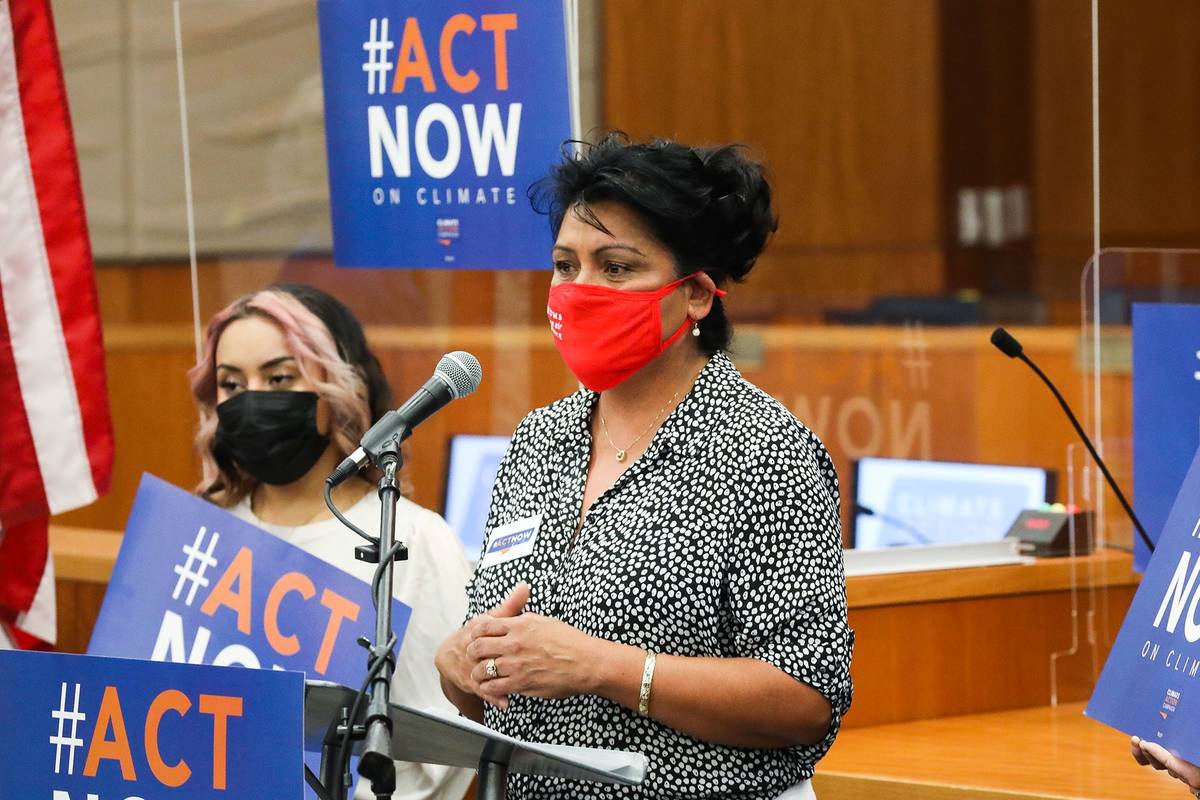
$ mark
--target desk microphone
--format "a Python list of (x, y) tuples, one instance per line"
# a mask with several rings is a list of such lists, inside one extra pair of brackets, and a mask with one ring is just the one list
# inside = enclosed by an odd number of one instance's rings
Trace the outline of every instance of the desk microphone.
[(444, 355), (439, 361), (432, 377), (398, 409), (387, 412), (362, 437), (359, 447), (339, 465), (326, 481), (332, 486), (337, 486), (354, 474), (378, 453), (388, 442), (397, 446), (410, 436), (412, 429), (453, 400), (469, 395), (477, 389), (482, 379), (481, 365), (474, 355), (463, 351), (456, 351)]
[(1022, 344), (1002, 327), (997, 327), (991, 335), (991, 343), (1010, 358), (1017, 358), (1029, 366), (1041, 379), (1051, 391), (1055, 397), (1117, 497), (1148, 550), (1153, 554), (1155, 546), (1104, 462), (1059, 390), (1033, 361), (1024, 354)]

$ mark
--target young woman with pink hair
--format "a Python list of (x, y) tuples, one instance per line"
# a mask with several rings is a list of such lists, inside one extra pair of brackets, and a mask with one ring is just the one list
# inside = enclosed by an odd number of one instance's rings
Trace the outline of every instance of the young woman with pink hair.
[[(321, 496), (326, 476), (352, 451), (367, 428), (390, 408), (393, 398), (378, 361), (369, 349), (360, 323), (342, 303), (320, 290), (297, 284), (278, 284), (235, 300), (209, 322), (202, 361), (188, 373), (200, 413), (196, 445), (202, 462), (202, 480), (196, 492), (245, 520), (347, 572), (369, 581), (375, 567), (353, 559), (355, 537), (330, 515)], [(433, 657), (440, 642), (460, 626), (467, 607), (463, 591), (470, 572), (459, 539), (439, 515), (402, 497), (397, 510), (397, 530), (409, 548), (409, 560), (396, 563), (395, 597), (413, 609), (398, 656), (391, 696), (394, 702), (453, 710), (441, 692)], [(462, 798), (472, 774), (444, 767), (397, 762), (397, 798)], [(364, 531), (377, 528), (381, 504), (371, 482), (361, 477), (347, 481), (334, 490), (334, 502)], [(369, 797), (369, 782), (361, 782), (356, 796)]]

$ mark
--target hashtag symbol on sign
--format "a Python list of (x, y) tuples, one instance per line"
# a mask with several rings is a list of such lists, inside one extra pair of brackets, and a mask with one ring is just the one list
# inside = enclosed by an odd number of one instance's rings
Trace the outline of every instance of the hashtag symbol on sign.
[(932, 363), (928, 356), (928, 343), (924, 335), (920, 321), (912, 323), (906, 321), (904, 325), (904, 332), (902, 336), (902, 347), (904, 354), (901, 364), (908, 373), (908, 379), (910, 387), (923, 389), (928, 388), (928, 378)]
[[(67, 710), (67, 682), (62, 682), (60, 696), (60, 703), (57, 710), (52, 710), (51, 717), (58, 722), (57, 735), (49, 737), (49, 743), (55, 746), (55, 773), (59, 775), (61, 767), (61, 753), (64, 746), (68, 749), (68, 758), (67, 775), (73, 775), (75, 750), (84, 744), (83, 740), (77, 736), (77, 727), (79, 722), (86, 719), (86, 714), (79, 712), (80, 692), (80, 684), (74, 684), (74, 698), (72, 710)], [(70, 721), (70, 736), (64, 736), (64, 728), (67, 721)]]
[(362, 68), (368, 75), (368, 94), (384, 94), (387, 90), (387, 75), (393, 68), (388, 59), (388, 53), (393, 47), (395, 43), (388, 39), (388, 30), (389, 22), (388, 18), (371, 18), (369, 38), (362, 46), (367, 53), (367, 61), (363, 63)]
[(206, 552), (201, 550), (206, 532), (206, 528), (201, 526), (192, 545), (185, 544), (181, 549), (187, 557), (186, 563), (174, 565), (174, 572), (179, 576), (172, 595), (173, 599), (178, 600), (185, 584), (191, 582), (185, 602), (189, 607), (193, 603), (198, 587), (208, 587), (210, 580), (204, 576), (208, 568), (217, 566), (217, 561), (212, 555), (220, 534), (214, 531), (209, 539)]

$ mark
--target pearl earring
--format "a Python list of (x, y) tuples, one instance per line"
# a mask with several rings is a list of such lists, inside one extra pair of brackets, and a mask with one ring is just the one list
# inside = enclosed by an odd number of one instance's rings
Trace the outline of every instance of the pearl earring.
[(699, 325), (698, 321), (693, 321), (693, 325), (691, 333), (692, 337), (700, 337), (700, 332)]

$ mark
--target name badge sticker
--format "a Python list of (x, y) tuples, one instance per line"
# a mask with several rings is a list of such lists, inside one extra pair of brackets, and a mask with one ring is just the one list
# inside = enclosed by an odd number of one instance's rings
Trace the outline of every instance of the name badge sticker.
[(480, 568), (486, 568), (530, 555), (534, 547), (542, 518), (540, 514), (532, 517), (517, 520), (497, 527), (491, 532), (486, 550), (480, 564)]

